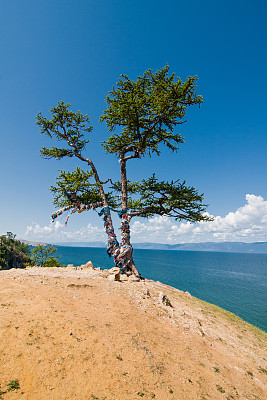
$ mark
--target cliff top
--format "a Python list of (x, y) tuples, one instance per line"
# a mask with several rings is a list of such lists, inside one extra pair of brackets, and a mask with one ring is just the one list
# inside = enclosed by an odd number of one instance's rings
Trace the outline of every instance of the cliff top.
[[(14, 399), (44, 400), (51, 399), (103, 400), (172, 399), (207, 399), (263, 399), (267, 397), (267, 334), (261, 331), (228, 312), (193, 297), (189, 294), (157, 282), (147, 280), (136, 282), (110, 280), (104, 272), (91, 269), (59, 268), (33, 268), (0, 271), (0, 389), (3, 400)], [(20, 388), (7, 390), (16, 379)]]

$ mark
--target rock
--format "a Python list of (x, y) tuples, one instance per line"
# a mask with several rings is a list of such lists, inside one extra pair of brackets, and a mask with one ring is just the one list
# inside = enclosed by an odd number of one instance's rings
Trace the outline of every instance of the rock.
[(116, 274), (120, 273), (120, 268), (118, 267), (114, 267), (110, 269), (109, 268), (109, 273), (112, 274)]
[(173, 307), (171, 302), (169, 298), (161, 292), (159, 294), (159, 301), (165, 305), (171, 307)]
[(120, 281), (120, 268), (118, 267), (114, 267), (108, 270), (105, 269), (103, 272), (105, 277), (106, 274), (110, 274), (106, 277), (111, 281)]
[(125, 274), (120, 274), (120, 280), (123, 281), (128, 281), (128, 276)]
[(107, 276), (108, 280), (113, 281), (120, 281), (120, 277), (121, 277), (120, 273), (115, 273), (117, 274), (110, 274)]
[(132, 276), (131, 274), (128, 278), (128, 282), (139, 282), (140, 280), (141, 279), (136, 276), (132, 274)]
[(105, 279), (106, 278), (110, 275), (109, 270), (106, 269), (102, 271), (102, 275)]
[(72, 268), (74, 268), (74, 264), (68, 264), (67, 267)]
[(121, 275), (122, 274), (119, 273), (115, 274), (115, 281), (120, 281)]
[(75, 270), (83, 270), (84, 269), (84, 265), (81, 265), (76, 267), (75, 266)]
[(145, 290), (142, 297), (145, 299), (146, 298), (150, 298), (151, 296), (148, 288), (147, 290)]
[(94, 270), (94, 269), (93, 265), (91, 261), (89, 261), (85, 264), (83, 264), (75, 268), (76, 269), (81, 270), (85, 269), (89, 269)]
[(84, 266), (84, 268), (93, 269), (94, 269), (93, 265), (91, 261), (88, 261)]

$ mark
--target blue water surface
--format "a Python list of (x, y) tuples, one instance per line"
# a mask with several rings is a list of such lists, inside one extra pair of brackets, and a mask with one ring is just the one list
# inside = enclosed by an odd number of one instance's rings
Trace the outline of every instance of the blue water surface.
[[(248, 322), (257, 326), (261, 329), (267, 331), (267, 254), (248, 254), (213, 252), (173, 251), (165, 250), (142, 250), (136, 249), (134, 253), (134, 260), (140, 272), (144, 277), (161, 282), (190, 293), (194, 296), (232, 312)], [(90, 259), (94, 266), (102, 269), (114, 267), (113, 261), (107, 255), (106, 250), (102, 248), (72, 247), (58, 246), (58, 253), (62, 255), (61, 260), (64, 264), (73, 264), (77, 266), (85, 263)]]

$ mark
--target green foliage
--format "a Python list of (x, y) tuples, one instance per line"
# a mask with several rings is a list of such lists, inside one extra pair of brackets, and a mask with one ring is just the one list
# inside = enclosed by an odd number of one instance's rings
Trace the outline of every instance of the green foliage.
[(18, 379), (16, 379), (11, 381), (10, 381), (7, 386), (8, 386), (7, 391), (12, 391), (20, 389), (20, 387)]
[[(203, 214), (207, 207), (203, 202), (203, 195), (198, 193), (196, 189), (179, 180), (174, 180), (170, 182), (158, 181), (154, 173), (151, 178), (136, 182), (129, 182), (126, 175), (126, 161), (155, 153), (159, 155), (161, 150), (161, 145), (165, 145), (172, 151), (176, 151), (180, 143), (184, 142), (183, 137), (174, 128), (186, 122), (185, 117), (188, 106), (199, 105), (203, 102), (202, 96), (197, 95), (197, 76), (189, 76), (184, 83), (174, 74), (170, 74), (168, 65), (154, 73), (150, 69), (134, 81), (129, 79), (127, 75), (122, 75), (117, 84), (106, 98), (107, 107), (100, 119), (105, 122), (111, 135), (106, 141), (102, 143), (106, 152), (116, 155), (120, 162), (121, 181), (113, 183), (110, 176), (106, 182), (102, 182), (99, 177), (94, 163), (88, 158), (84, 157), (82, 153), (89, 141), (85, 135), (93, 131), (88, 116), (70, 111), (70, 104), (60, 101), (56, 107), (50, 109), (52, 115), (51, 119), (44, 118), (40, 112), (37, 116), (37, 124), (48, 137), (53, 138), (60, 142), (64, 142), (65, 146), (48, 148), (42, 146), (41, 153), (43, 157), (60, 159), (64, 157), (76, 157), (90, 166), (90, 171), (79, 168), (72, 172), (60, 171), (55, 185), (50, 187), (54, 197), (54, 204), (60, 207), (81, 204), (91, 204), (108, 205), (112, 210), (127, 209), (135, 216), (146, 217), (157, 215), (167, 215), (173, 217), (177, 220), (186, 220), (192, 222), (211, 219)], [(111, 191), (106, 192), (102, 186), (107, 182), (111, 182)]]
[(43, 267), (64, 267), (64, 266), (57, 258), (53, 257), (50, 257), (46, 259), (43, 264)]
[(63, 266), (58, 260), (59, 256), (55, 257), (52, 255), (58, 252), (56, 248), (50, 245), (38, 245), (32, 249), (31, 252), (31, 257), (36, 266), (37, 265), (38, 265), (42, 267), (63, 267)]
[(108, 398), (105, 397), (101, 398), (97, 397), (92, 394), (91, 396), (91, 400), (105, 400)]
[[(7, 388), (5, 391), (1, 391), (0, 389), (0, 396), (7, 393), (11, 391), (14, 391), (20, 389), (20, 385), (18, 379), (14, 379), (16, 380), (12, 380), (7, 384)], [(1, 400), (3, 398), (1, 397), (0, 397)]]
[(4, 265), (5, 267), (6, 261), (6, 251), (7, 251), (5, 243), (4, 244), (3, 239), (5, 239), (2, 235), (0, 238), (0, 268), (1, 270)]
[(84, 136), (84, 132), (89, 133), (93, 130), (90, 124), (90, 118), (86, 115), (81, 114), (80, 111), (75, 113), (69, 110), (70, 104), (59, 101), (57, 106), (50, 109), (52, 116), (50, 120), (44, 117), (39, 112), (37, 115), (37, 120), (36, 124), (41, 127), (41, 133), (45, 133), (50, 138), (54, 137), (59, 141), (64, 141), (68, 144), (68, 148), (60, 148), (54, 147), (50, 149), (42, 146), (41, 153), (44, 158), (53, 158), (60, 159), (64, 157), (72, 157), (76, 155), (76, 152), (81, 152), (89, 141)]
[(225, 391), (220, 385), (216, 385), (217, 390), (221, 393), (225, 393)]
[[(56, 179), (56, 186), (51, 186), (50, 189), (54, 196), (54, 204), (61, 207), (75, 203), (83, 204), (88, 205), (86, 204), (101, 202), (102, 200), (96, 183), (91, 183), (91, 179), (93, 175), (93, 171), (83, 171), (81, 168), (77, 167), (75, 171), (71, 172), (60, 171), (60, 173)], [(116, 199), (111, 192), (107, 192), (106, 195), (109, 205), (112, 209), (116, 209), (118, 206)]]
[(196, 76), (187, 78), (186, 82), (182, 82), (180, 78), (175, 79), (175, 74), (168, 75), (169, 67), (166, 66), (155, 73), (150, 70), (147, 71), (135, 81), (130, 80), (127, 75), (122, 75), (117, 83), (117, 87), (112, 90), (106, 100), (108, 107), (99, 120), (106, 122), (110, 132), (115, 132), (103, 144), (106, 152), (115, 154), (118, 156), (122, 153), (129, 151), (135, 152), (137, 157), (155, 152), (159, 155), (160, 153), (159, 145), (162, 143), (168, 147), (173, 151), (178, 149), (178, 144), (184, 141), (181, 135), (174, 132), (174, 127), (179, 124), (186, 122), (184, 119), (187, 108), (192, 105), (202, 103), (202, 96), (196, 95)]
[[(203, 220), (209, 220), (210, 218), (201, 214), (205, 211), (206, 205), (202, 203), (203, 199), (203, 195), (199, 195), (195, 188), (186, 186), (186, 182), (180, 183), (180, 180), (168, 182), (163, 181), (159, 183), (154, 173), (151, 178), (142, 180), (141, 182), (128, 182), (128, 208), (133, 214), (142, 217), (148, 217), (155, 214), (172, 216), (177, 220), (187, 220), (193, 222)], [(115, 191), (120, 192), (121, 190), (121, 182), (117, 181), (112, 187)], [(134, 198), (137, 194), (138, 199)]]
[(26, 244), (15, 239), (16, 235), (11, 232), (7, 232), (7, 234), (0, 236), (0, 269), (2, 268), (6, 269), (13, 268), (22, 268), (26, 265), (31, 265), (30, 252), (30, 247)]
[(165, 295), (164, 295), (162, 299), (162, 303), (167, 306), (172, 307), (173, 307), (171, 302), (169, 298)]
[(13, 241), (16, 237), (16, 234), (14, 234), (11, 232), (7, 232), (7, 234), (5, 236), (9, 239), (13, 239)]
[(60, 173), (56, 179), (56, 186), (51, 186), (50, 189), (54, 196), (54, 204), (59, 206), (63, 206), (71, 204), (75, 202), (86, 204), (101, 201), (101, 198), (96, 184), (90, 182), (92, 175), (92, 171), (83, 171), (81, 168), (77, 167), (75, 171), (71, 172), (60, 171)]

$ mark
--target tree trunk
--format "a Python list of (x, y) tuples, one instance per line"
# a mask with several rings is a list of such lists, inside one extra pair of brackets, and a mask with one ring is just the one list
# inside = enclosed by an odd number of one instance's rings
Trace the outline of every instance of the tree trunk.
[(122, 203), (121, 208), (122, 206), (122, 211), (127, 209), (128, 198), (127, 193), (127, 183), (126, 166), (126, 162), (124, 158), (124, 154), (120, 154), (121, 175), (121, 191)]
[(120, 214), (121, 220), (121, 242), (120, 253), (117, 258), (118, 264), (121, 268), (122, 272), (128, 275), (134, 275), (142, 280), (142, 277), (134, 263), (133, 256), (133, 249), (130, 242), (130, 225), (129, 225), (131, 218), (131, 214), (124, 210), (122, 210)]
[(121, 224), (122, 236), (121, 247), (119, 244), (114, 230), (109, 207), (104, 207), (99, 214), (100, 216), (104, 215), (103, 219), (106, 232), (108, 236), (108, 242), (107, 251), (108, 255), (113, 257), (115, 265), (120, 267), (122, 273), (129, 275), (133, 274), (139, 278), (142, 279), (141, 275), (135, 266), (132, 254), (133, 254), (133, 250), (130, 241), (130, 231), (129, 224), (131, 217), (129, 213), (122, 214), (120, 213), (121, 220)]
[(114, 258), (114, 262), (116, 263), (116, 258), (120, 252), (120, 248), (116, 235), (114, 231), (113, 223), (111, 217), (110, 208), (107, 206), (100, 211), (99, 216), (103, 215), (104, 225), (108, 238), (107, 252), (109, 256)]
[(127, 212), (128, 201), (127, 184), (126, 161), (124, 157), (125, 155), (124, 153), (120, 153), (121, 177), (121, 185), (122, 209), (119, 215), (121, 219), (121, 243), (120, 252), (117, 258), (117, 265), (119, 265), (123, 273), (129, 275), (133, 274), (142, 280), (142, 277), (135, 265), (133, 258), (133, 249), (130, 242), (130, 226), (131, 214)]

